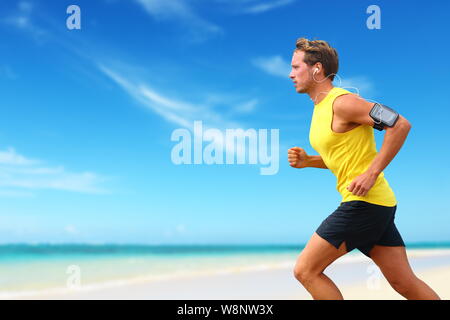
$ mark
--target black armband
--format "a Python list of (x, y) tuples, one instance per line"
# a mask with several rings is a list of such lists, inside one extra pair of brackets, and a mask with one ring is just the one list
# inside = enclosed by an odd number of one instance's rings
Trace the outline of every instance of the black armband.
[(394, 110), (384, 105), (377, 103), (375, 103), (369, 114), (370, 116), (374, 121), (374, 123), (373, 127), (378, 130), (381, 131), (383, 130), (385, 126), (389, 127), (393, 127), (398, 119), (399, 118), (399, 114)]

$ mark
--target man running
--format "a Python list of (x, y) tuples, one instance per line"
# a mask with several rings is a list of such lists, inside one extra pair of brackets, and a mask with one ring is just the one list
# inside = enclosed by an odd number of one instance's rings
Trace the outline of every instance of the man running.
[[(337, 209), (324, 220), (310, 239), (298, 258), (294, 270), (295, 277), (315, 299), (344, 299), (336, 285), (323, 272), (333, 261), (356, 248), (374, 261), (390, 284), (399, 294), (408, 299), (441, 299), (434, 291), (414, 274), (409, 264), (403, 240), (395, 225), (394, 220), (397, 203), (395, 195), (384, 176), (383, 171), (401, 148), (411, 128), (411, 124), (394, 110), (381, 104), (369, 102), (346, 90), (333, 86), (332, 82), (338, 70), (338, 53), (325, 41), (301, 38), (297, 40), (291, 63), (292, 69), (289, 77), (293, 80), (297, 93), (307, 93), (314, 103), (314, 107), (309, 136), (311, 145), (320, 155), (310, 156), (301, 148), (295, 147), (288, 150), (288, 160), (293, 168), (303, 168), (310, 167), (330, 169), (337, 179), (337, 189), (342, 196), (342, 201)], [(374, 134), (374, 128), (385, 131), (384, 142), (378, 154)]]

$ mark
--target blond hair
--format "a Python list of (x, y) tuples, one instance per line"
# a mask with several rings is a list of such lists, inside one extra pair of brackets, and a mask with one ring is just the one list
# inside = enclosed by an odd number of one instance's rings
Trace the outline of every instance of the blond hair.
[(325, 41), (321, 40), (309, 40), (305, 38), (299, 38), (296, 42), (296, 49), (293, 51), (302, 51), (305, 53), (304, 58), (305, 63), (311, 66), (319, 62), (322, 64), (324, 71), (325, 76), (331, 78), (329, 79), (333, 81), (335, 75), (338, 71), (338, 55), (336, 50), (332, 47)]

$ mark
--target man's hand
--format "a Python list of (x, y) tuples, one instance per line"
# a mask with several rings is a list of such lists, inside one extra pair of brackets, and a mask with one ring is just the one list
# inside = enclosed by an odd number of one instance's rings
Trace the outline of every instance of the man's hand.
[(347, 189), (355, 195), (364, 197), (372, 187), (375, 183), (378, 176), (378, 174), (375, 174), (369, 171), (367, 171), (362, 174), (358, 176), (351, 182), (349, 186), (347, 186)]
[(308, 163), (309, 157), (305, 151), (301, 148), (297, 147), (293, 147), (288, 150), (288, 160), (290, 164), (291, 167), (298, 168), (304, 168), (308, 166)]

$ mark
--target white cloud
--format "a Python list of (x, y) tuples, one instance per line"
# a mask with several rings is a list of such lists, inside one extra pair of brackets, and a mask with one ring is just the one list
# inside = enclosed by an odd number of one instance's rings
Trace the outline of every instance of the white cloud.
[(21, 1), (18, 6), (21, 12), (26, 13), (31, 13), (32, 9), (33, 9), (33, 5), (29, 2), (25, 1)]
[(184, 1), (180, 0), (164, 1), (166, 0), (135, 0), (144, 7), (146, 11), (156, 18), (162, 18), (160, 19), (169, 18), (185, 18), (196, 19), (194, 14), (189, 6)]
[(364, 76), (356, 76), (347, 78), (343, 78), (338, 76), (336, 76), (334, 80), (334, 84), (339, 87), (341, 87), (352, 92), (357, 94), (366, 96), (374, 94), (374, 86), (372, 82), (368, 78)]
[(242, 12), (245, 13), (257, 14), (269, 11), (279, 7), (285, 6), (290, 4), (294, 2), (294, 0), (278, 0), (276, 1), (266, 1), (263, 3), (259, 3), (246, 8)]
[(33, 7), (31, 3), (23, 1), (18, 4), (16, 13), (8, 18), (7, 17), (6, 21), (15, 26), (19, 28), (27, 28), (32, 26), (30, 18), (32, 13)]
[(252, 60), (252, 62), (255, 66), (259, 68), (265, 72), (271, 75), (282, 77), (287, 79), (289, 75), (291, 67), (289, 63), (284, 60), (281, 56), (277, 55), (278, 56), (264, 57), (259, 57)]
[[(195, 104), (171, 98), (160, 93), (153, 89), (150, 85), (137, 82), (126, 78), (110, 68), (103, 65), (98, 65), (99, 69), (112, 80), (118, 84), (123, 89), (135, 100), (148, 109), (156, 113), (167, 121), (186, 128), (192, 128), (195, 120), (201, 120), (209, 126), (219, 128), (227, 128), (240, 127), (236, 122), (226, 119), (219, 113), (215, 111), (213, 107), (206, 105)], [(254, 107), (257, 101), (252, 101), (253, 106), (247, 106), (247, 108)]]
[(32, 22), (31, 15), (33, 14), (34, 8), (33, 3), (26, 1), (21, 1), (18, 5), (15, 13), (10, 16), (5, 18), (3, 22), (7, 24), (22, 30), (29, 32), (33, 36), (36, 41), (41, 41), (42, 37), (46, 35), (46, 32), (37, 26)]
[(249, 113), (253, 111), (256, 107), (258, 103), (258, 100), (256, 99), (252, 99), (252, 100), (236, 105), (233, 109), (235, 112), (240, 113)]
[(188, 3), (187, 1), (179, 0), (136, 0), (145, 10), (150, 15), (155, 19), (160, 20), (167, 20), (174, 21), (188, 27), (191, 36), (191, 40), (196, 41), (202, 41), (210, 35), (221, 33), (223, 32), (222, 28), (200, 17)]
[(270, 11), (274, 9), (288, 5), (295, 2), (295, 0), (215, 0), (216, 3), (222, 4), (226, 6), (231, 9), (233, 13), (238, 14), (258, 14)]
[(40, 161), (29, 159), (19, 154), (12, 148), (9, 148), (5, 150), (0, 150), (0, 195), (5, 196), (29, 196), (29, 193), (22, 193), (23, 189), (31, 190), (44, 189), (62, 190), (69, 191), (87, 193), (104, 193), (107, 191), (100, 187), (100, 184), (107, 179), (91, 172), (71, 172), (66, 170), (63, 166), (53, 167), (48, 167), (42, 166)]
[[(220, 105), (223, 105), (230, 110), (219, 112), (215, 111), (215, 108), (209, 105), (194, 104), (163, 95), (152, 88), (147, 84), (143, 84), (126, 78), (110, 68), (103, 65), (98, 65), (99, 69), (107, 76), (116, 83), (141, 105), (162, 117), (166, 121), (188, 129), (192, 132), (194, 128), (194, 121), (202, 121), (203, 130), (205, 131), (211, 128), (222, 130), (236, 128), (244, 128), (241, 124), (232, 120), (225, 118), (224, 114), (249, 113), (257, 107), (258, 99), (252, 99), (248, 101), (237, 103), (235, 97), (218, 94), (210, 94), (206, 96), (209, 102), (213, 101)], [(212, 137), (218, 146), (230, 153), (234, 153), (234, 146), (225, 143), (221, 134), (217, 135), (213, 134)], [(236, 153), (238, 157), (245, 153), (244, 148), (237, 148)]]
[(28, 159), (21, 155), (17, 154), (14, 148), (9, 147), (4, 151), (0, 150), (0, 164), (5, 165), (3, 164), (10, 165), (16, 165), (20, 166), (25, 165), (29, 165), (33, 164), (37, 162), (36, 160)]
[(0, 197), (15, 198), (29, 198), (34, 197), (34, 194), (30, 192), (26, 192), (13, 190), (1, 190), (0, 188)]

